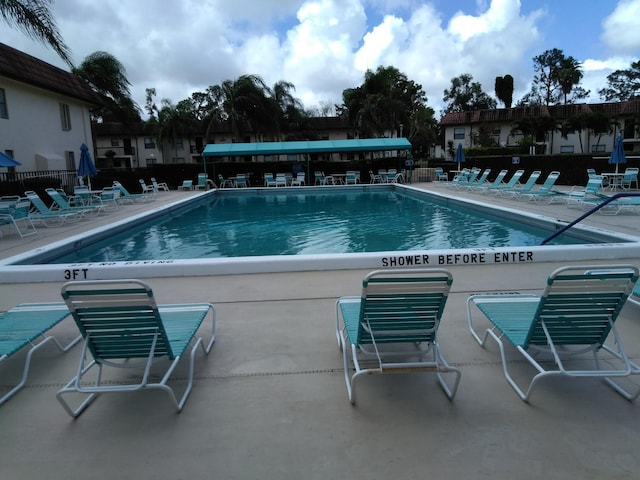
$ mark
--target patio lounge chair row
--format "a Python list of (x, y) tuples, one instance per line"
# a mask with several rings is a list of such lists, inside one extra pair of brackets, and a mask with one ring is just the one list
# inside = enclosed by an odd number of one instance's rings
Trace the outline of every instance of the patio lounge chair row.
[[(529, 401), (534, 387), (544, 378), (551, 376), (603, 378), (605, 382), (628, 400), (634, 400), (640, 393), (640, 385), (632, 383), (626, 386), (617, 381), (632, 375), (640, 375), (640, 366), (628, 358), (615, 322), (628, 297), (633, 294), (640, 295), (636, 283), (639, 275), (638, 268), (632, 265), (563, 267), (552, 272), (541, 295), (523, 294), (470, 295), (467, 301), (468, 328), (475, 340), (483, 347), (491, 337), (499, 346), (505, 378), (522, 400)], [(437, 341), (437, 333), (453, 279), (449, 271), (433, 268), (427, 269), (376, 271), (364, 277), (361, 297), (340, 297), (336, 303), (336, 334), (343, 357), (348, 399), (355, 404), (355, 382), (366, 375), (394, 373), (433, 372), (449, 399), (454, 399), (461, 375), (460, 369), (446, 362)], [(525, 387), (521, 387), (510, 373), (507, 351), (515, 350), (534, 367), (536, 373)], [(489, 323), (488, 327), (478, 327), (478, 313)], [(443, 374), (451, 374), (453, 380), (446, 384)], [(611, 346), (605, 343), (610, 335), (614, 338)], [(591, 360), (583, 358), (589, 352)]]
[[(22, 304), (0, 315), (0, 361), (5, 360), (26, 346), (30, 346), (20, 382), (0, 399), (0, 405), (25, 385), (32, 354), (50, 340), (55, 340), (59, 348), (66, 352), (80, 337), (64, 346), (47, 333), (68, 316), (72, 316), (84, 341), (76, 375), (56, 395), (70, 416), (77, 417), (101, 394), (151, 389), (164, 391), (177, 411), (183, 408), (193, 385), (195, 356), (198, 347), (208, 354), (215, 340), (216, 315), (214, 306), (209, 303), (158, 305), (150, 285), (138, 280), (68, 281), (60, 291), (65, 303)], [(623, 385), (629, 375), (640, 375), (640, 367), (628, 358), (615, 322), (628, 297), (634, 293), (639, 274), (637, 266), (611, 265), (562, 267), (552, 272), (541, 295), (523, 294), (470, 295), (466, 303), (468, 327), (474, 339), (483, 347), (489, 337), (499, 345), (505, 378), (522, 400), (529, 401), (535, 385), (548, 376), (600, 378), (628, 400), (634, 400), (640, 392), (638, 384)], [(462, 374), (460, 368), (446, 361), (438, 343), (438, 333), (453, 282), (452, 273), (442, 268), (376, 270), (363, 278), (361, 296), (338, 297), (335, 305), (336, 337), (343, 356), (344, 376), (349, 400), (355, 404), (355, 387), (361, 378), (375, 374), (434, 373), (448, 398), (454, 400)], [(519, 386), (509, 370), (513, 366), (507, 357), (507, 350), (517, 352), (534, 367), (536, 373), (526, 386)], [(178, 397), (169, 381), (181, 358), (189, 354), (187, 385)], [(111, 377), (103, 382), (105, 368), (139, 368), (143, 373), (137, 382), (127, 375), (116, 381)], [(170, 361), (159, 381), (151, 372), (152, 366), (163, 357)], [(207, 317), (211, 320), (211, 332), (207, 340), (197, 334)], [(483, 316), (488, 326), (479, 327), (477, 316)], [(590, 353), (590, 363), (584, 364), (584, 353)], [(84, 395), (72, 406), (69, 399)], [(610, 334), (614, 340), (611, 345), (606, 343)]]
[(34, 223), (49, 227), (62, 225), (69, 221), (77, 221), (85, 217), (115, 210), (119, 208), (122, 203), (153, 200), (152, 196), (148, 194), (131, 194), (117, 180), (112, 187), (107, 187), (99, 191), (92, 191), (82, 188), (77, 188), (72, 196), (68, 196), (62, 189), (47, 188), (46, 191), (52, 202), (50, 207), (35, 191), (25, 191), (25, 197), (3, 197), (0, 201), (0, 225), (12, 225), (17, 233), (22, 237), (37, 233)]

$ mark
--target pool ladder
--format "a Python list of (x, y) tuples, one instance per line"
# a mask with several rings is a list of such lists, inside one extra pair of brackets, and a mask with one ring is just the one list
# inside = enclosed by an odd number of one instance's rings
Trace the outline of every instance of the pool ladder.
[(613, 201), (623, 197), (640, 197), (640, 193), (635, 193), (621, 192), (623, 193), (618, 193), (611, 196), (606, 199), (601, 203), (592, 208), (578, 218), (542, 241), (540, 245), (544, 245), (565, 232), (584, 219), (588, 217), (608, 204)]

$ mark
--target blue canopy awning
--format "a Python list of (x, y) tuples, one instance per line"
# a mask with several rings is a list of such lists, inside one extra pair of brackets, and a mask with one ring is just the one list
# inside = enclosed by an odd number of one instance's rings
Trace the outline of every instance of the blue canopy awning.
[(370, 139), (335, 140), (305, 141), (273, 142), (238, 143), (220, 144), (207, 144), (202, 155), (206, 157), (225, 156), (268, 155), (302, 154), (313, 153), (365, 152), (377, 151), (411, 150), (412, 144), (405, 138), (372, 138)]

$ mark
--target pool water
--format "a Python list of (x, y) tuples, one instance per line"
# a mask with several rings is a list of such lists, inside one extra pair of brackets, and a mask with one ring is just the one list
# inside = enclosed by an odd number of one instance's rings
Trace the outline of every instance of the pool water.
[[(303, 193), (276, 194), (263, 192), (255, 195), (213, 195), (211, 200), (168, 216), (159, 221), (141, 225), (103, 241), (78, 249), (48, 263), (106, 262), (146, 260), (216, 258), (255, 256), (369, 252), (539, 245), (551, 232), (480, 212), (451, 207), (440, 201), (426, 199), (420, 195), (390, 191), (364, 191), (338, 192), (332, 189), (330, 193), (307, 194)], [(563, 237), (553, 244), (577, 244), (585, 241)]]

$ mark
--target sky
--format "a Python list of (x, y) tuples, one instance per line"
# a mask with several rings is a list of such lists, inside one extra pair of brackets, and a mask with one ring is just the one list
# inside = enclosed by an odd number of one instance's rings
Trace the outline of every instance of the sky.
[[(283, 79), (295, 85), (294, 95), (309, 109), (342, 103), (342, 90), (362, 85), (366, 69), (374, 70), (379, 66), (393, 66), (422, 86), (438, 117), (444, 107), (443, 92), (450, 87), (452, 79), (468, 72), (493, 97), (495, 78), (509, 74), (514, 78), (514, 103), (530, 90), (535, 56), (555, 47), (582, 63), (584, 77), (581, 85), (592, 93), (586, 102), (604, 102), (596, 92), (606, 86), (607, 75), (640, 59), (640, 0), (147, 0), (52, 0), (52, 12), (76, 66), (94, 51), (107, 51), (124, 65), (134, 101), (144, 108), (146, 88), (156, 88), (156, 104), (166, 98), (174, 104), (196, 92), (244, 74), (257, 74), (270, 86)], [(52, 50), (0, 22), (0, 42), (66, 70), (70, 69)]]

